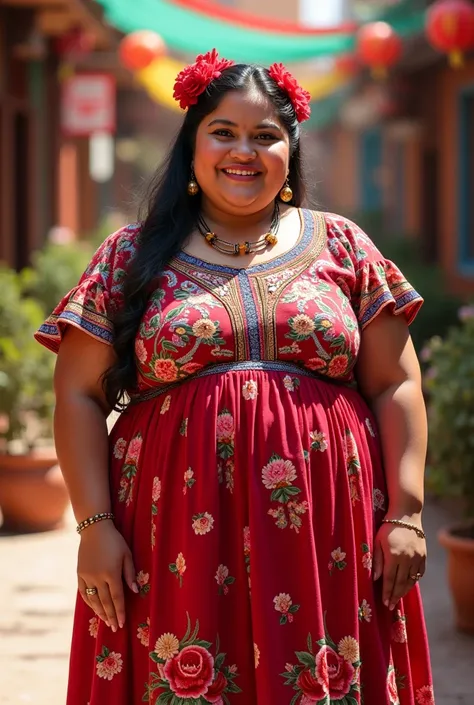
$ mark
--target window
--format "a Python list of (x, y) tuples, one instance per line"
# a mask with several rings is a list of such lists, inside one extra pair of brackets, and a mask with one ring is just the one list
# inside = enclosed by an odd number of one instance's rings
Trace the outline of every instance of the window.
[(459, 199), (460, 231), (459, 230), (460, 260), (459, 264), (462, 269), (468, 268), (472, 274), (474, 270), (474, 85), (461, 93), (460, 100), (460, 125), (459, 148), (460, 170)]

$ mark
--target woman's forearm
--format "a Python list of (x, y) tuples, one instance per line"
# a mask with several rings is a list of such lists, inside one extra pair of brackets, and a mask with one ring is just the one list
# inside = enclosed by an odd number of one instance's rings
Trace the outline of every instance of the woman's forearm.
[(424, 477), (427, 443), (427, 423), (425, 406), (419, 381), (408, 379), (402, 383), (389, 388), (373, 401), (372, 406), (377, 419), (381, 440), (383, 457), (389, 500), (387, 516), (400, 519), (419, 521), (423, 507), (424, 497)]
[(109, 463), (108, 434), (106, 414), (98, 403), (85, 395), (71, 392), (57, 396), (54, 423), (55, 441), (59, 463), (69, 491), (72, 505), (76, 519), (79, 522), (97, 513), (110, 511)]

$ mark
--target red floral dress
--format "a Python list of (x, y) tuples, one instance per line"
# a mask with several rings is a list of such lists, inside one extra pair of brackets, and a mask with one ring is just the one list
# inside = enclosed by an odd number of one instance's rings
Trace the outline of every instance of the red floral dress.
[[(72, 646), (68, 705), (134, 705), (143, 702), (164, 705), (358, 705), (432, 705), (434, 700), (420, 595), (416, 586), (392, 614), (381, 604), (381, 581), (374, 583), (372, 573), (373, 538), (388, 505), (376, 421), (353, 382), (361, 332), (384, 307), (411, 322), (423, 301), (392, 262), (386, 261), (360, 228), (338, 216), (302, 210), (300, 239), (290, 252), (269, 262), (242, 270), (207, 263), (180, 252), (155, 284), (137, 334), (135, 347), (139, 384), (130, 407), (119, 419), (110, 436), (110, 485), (116, 524), (132, 548), (141, 594), (127, 593), (127, 623), (115, 635), (78, 599)], [(66, 325), (74, 325), (107, 345), (113, 342), (112, 314), (122, 301), (122, 284), (135, 249), (138, 226), (128, 226), (109, 237), (99, 249), (77, 287), (66, 296), (37, 333), (37, 340), (57, 352)]]

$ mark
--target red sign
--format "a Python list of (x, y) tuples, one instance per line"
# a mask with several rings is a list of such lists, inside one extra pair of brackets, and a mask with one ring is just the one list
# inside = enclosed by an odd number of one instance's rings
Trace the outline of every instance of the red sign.
[(90, 74), (83, 73), (71, 76), (65, 79), (62, 85), (61, 110), (61, 129), (64, 135), (73, 137), (90, 136), (95, 133), (114, 133), (116, 128), (116, 87), (115, 80), (111, 75), (98, 73)]

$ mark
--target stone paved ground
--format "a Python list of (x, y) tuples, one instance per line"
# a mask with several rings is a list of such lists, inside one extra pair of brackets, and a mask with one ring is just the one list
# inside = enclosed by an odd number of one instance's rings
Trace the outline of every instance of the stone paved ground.
[[(0, 705), (64, 705), (70, 634), (75, 588), (75, 569), (77, 537), (74, 531), (72, 517), (69, 517), (66, 529), (52, 533), (26, 536), (0, 536)], [(437, 705), (474, 705), (474, 638), (461, 635), (455, 632), (452, 625), (451, 607), (445, 579), (445, 555), (435, 542), (436, 531), (446, 520), (443, 511), (431, 504), (425, 512), (425, 524), (430, 540), (430, 562), (423, 586), (427, 622), (430, 635)]]

